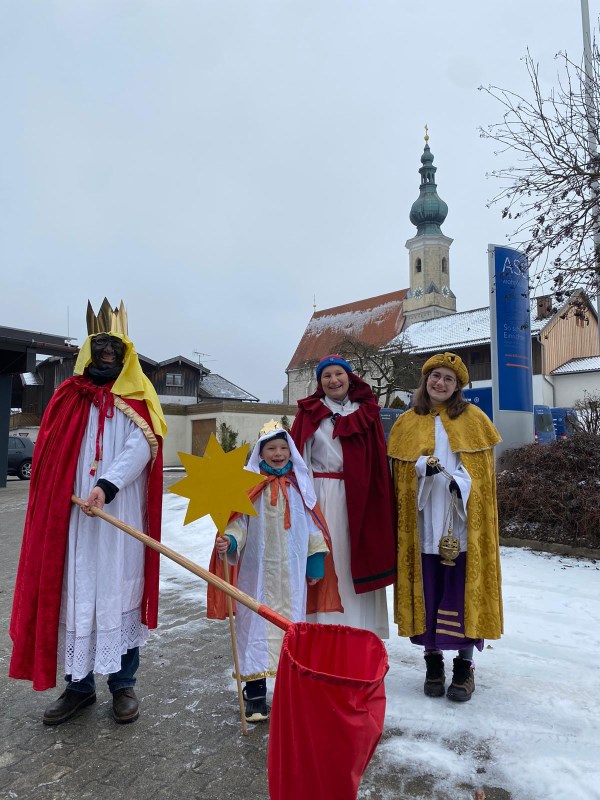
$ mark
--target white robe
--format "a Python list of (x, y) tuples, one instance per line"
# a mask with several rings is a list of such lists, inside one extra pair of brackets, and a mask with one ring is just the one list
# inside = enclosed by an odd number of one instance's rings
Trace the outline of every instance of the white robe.
[[(267, 486), (254, 503), (258, 517), (244, 515), (228, 525), (226, 533), (234, 537), (238, 545), (236, 552), (228, 557), (233, 564), (239, 558), (238, 588), (294, 622), (305, 621), (307, 593), (306, 572), (307, 557), (319, 552), (328, 553), (328, 548), (322, 533), (305, 507), (298, 492), (288, 484), (287, 490), (290, 509), (290, 529), (284, 529), (285, 498), (282, 491), (278, 491), (277, 504), (273, 507), (270, 502), (271, 487)], [(245, 681), (275, 676), (277, 669), (284, 631), (238, 602), (236, 609), (235, 623), (241, 680)]]
[(471, 486), (471, 478), (461, 462), (458, 454), (452, 452), (449, 441), (440, 416), (435, 416), (435, 443), (434, 454), (439, 460), (441, 465), (455, 480), (461, 492), (462, 499), (458, 499), (451, 520), (451, 495), (449, 491), (449, 480), (443, 475), (425, 476), (427, 456), (423, 456), (418, 459), (415, 466), (418, 479), (418, 493), (419, 527), (421, 552), (427, 554), (439, 554), (439, 540), (447, 534), (450, 524), (453, 530), (453, 536), (459, 539), (461, 552), (466, 552), (467, 546), (466, 510)]
[[(356, 594), (351, 575), (350, 538), (345, 485), (343, 480), (328, 478), (314, 478), (317, 500), (329, 528), (340, 597), (344, 612), (318, 613), (307, 616), (307, 621), (325, 624), (341, 624), (371, 631), (382, 638), (388, 638), (389, 632), (386, 592), (385, 588), (362, 594)], [(303, 457), (312, 472), (343, 472), (343, 453), (340, 438), (332, 438), (333, 428), (331, 418), (321, 420), (319, 427), (306, 443)], [(334, 412), (346, 416), (359, 408), (359, 404), (346, 400), (343, 405), (324, 397), (323, 402)]]
[[(75, 505), (71, 512), (63, 582), (59, 631), (59, 663), (64, 663), (65, 674), (70, 674), (73, 680), (81, 680), (91, 671), (103, 674), (117, 673), (121, 667), (121, 657), (128, 649), (145, 644), (149, 629), (141, 623), (141, 603), (144, 584), (144, 544), (97, 517), (88, 517)], [(114, 417), (105, 419), (102, 461), (98, 465), (96, 476), (89, 475), (94, 458), (99, 415), (97, 407), (92, 406), (80, 450), (73, 493), (83, 499), (87, 498), (99, 478), (105, 478), (120, 489), (105, 510), (135, 528), (144, 530), (146, 517), (146, 494), (150, 448), (140, 428), (118, 409), (114, 408)]]

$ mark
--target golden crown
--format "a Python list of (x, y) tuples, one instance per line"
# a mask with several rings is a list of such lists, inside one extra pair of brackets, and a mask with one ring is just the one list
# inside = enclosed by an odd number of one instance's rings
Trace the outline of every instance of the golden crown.
[(127, 314), (122, 300), (119, 307), (112, 308), (107, 298), (105, 297), (97, 315), (94, 312), (89, 299), (86, 314), (86, 319), (88, 335), (92, 335), (111, 332), (128, 336), (128, 325)]
[(283, 425), (273, 419), (272, 419), (264, 425), (260, 430), (259, 435), (261, 437), (267, 434), (272, 433), (276, 433), (279, 431), (285, 431)]

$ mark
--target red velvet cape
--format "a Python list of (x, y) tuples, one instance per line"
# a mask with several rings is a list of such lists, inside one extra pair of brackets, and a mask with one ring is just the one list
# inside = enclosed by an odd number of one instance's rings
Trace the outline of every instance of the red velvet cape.
[[(343, 469), (349, 525), (351, 553), (351, 571), (355, 593), (360, 594), (393, 584), (396, 577), (396, 531), (391, 474), (388, 465), (385, 440), (377, 401), (369, 385), (357, 376), (350, 374), (349, 396), (352, 401), (360, 403), (359, 409), (349, 415), (338, 417), (335, 423), (333, 437), (340, 437), (344, 464)], [(298, 401), (299, 411), (292, 426), (291, 435), (302, 455), (305, 444), (318, 428), (321, 420), (331, 416), (332, 412), (322, 401), (324, 394), (320, 383), (315, 393)]]
[[(31, 680), (35, 690), (45, 690), (56, 686), (58, 630), (65, 556), (77, 463), (93, 397), (97, 387), (85, 376), (74, 376), (59, 386), (45, 412), (34, 450), (29, 499), (14, 595), (10, 631), (13, 647), (9, 671), (9, 677)], [(162, 439), (157, 435), (158, 451), (152, 463), (147, 488), (147, 534), (160, 541), (162, 498)], [(145, 578), (142, 605), (142, 622), (152, 629), (157, 626), (159, 569), (159, 553), (146, 547), (145, 554)], [(152, 431), (146, 402), (120, 398), (130, 408), (132, 421), (141, 418)]]

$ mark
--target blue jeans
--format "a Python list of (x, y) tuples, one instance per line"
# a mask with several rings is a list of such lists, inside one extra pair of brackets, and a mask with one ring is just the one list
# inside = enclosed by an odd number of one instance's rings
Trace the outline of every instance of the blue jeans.
[[(135, 675), (139, 666), (139, 647), (129, 649), (121, 658), (121, 668), (118, 672), (108, 675), (108, 687), (110, 692), (113, 693), (119, 689), (133, 687), (136, 682)], [(93, 670), (82, 679), (77, 681), (72, 681), (72, 675), (65, 675), (65, 681), (67, 681), (67, 689), (86, 694), (91, 693), (95, 691), (95, 682)]]

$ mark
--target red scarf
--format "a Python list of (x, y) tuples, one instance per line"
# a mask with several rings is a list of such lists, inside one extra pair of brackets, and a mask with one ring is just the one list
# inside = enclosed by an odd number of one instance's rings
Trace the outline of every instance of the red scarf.
[[(396, 573), (396, 531), (391, 474), (388, 466), (385, 440), (377, 401), (369, 385), (354, 374), (350, 374), (349, 399), (360, 404), (359, 408), (349, 415), (337, 417), (333, 429), (333, 438), (340, 438), (343, 455), (343, 477), (345, 484), (351, 548), (351, 570), (355, 593), (361, 594), (395, 583)], [(322, 401), (324, 393), (319, 383), (316, 392), (298, 402), (299, 410), (291, 430), (292, 437), (302, 455), (307, 441), (319, 427), (321, 420), (332, 416), (332, 412)]]
[[(42, 691), (56, 686), (58, 630), (65, 556), (68, 538), (68, 530), (78, 458), (92, 403), (100, 404), (108, 411), (104, 396), (106, 387), (98, 387), (85, 376), (74, 376), (59, 386), (44, 414), (34, 450), (32, 475), (20, 558), (15, 587), (10, 632), (13, 644), (9, 676), (33, 681), (33, 688)], [(162, 498), (162, 439), (157, 436), (159, 451), (152, 465), (147, 488), (147, 534), (160, 541)], [(159, 568), (160, 556), (156, 551), (145, 548), (145, 578), (142, 602), (142, 622), (152, 629), (157, 625)], [(128, 399), (124, 402), (151, 427), (150, 418), (145, 402)]]

